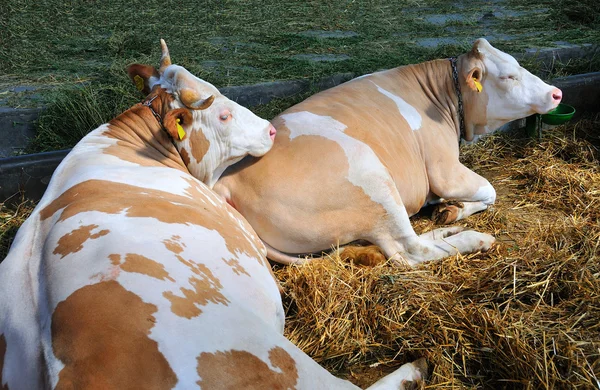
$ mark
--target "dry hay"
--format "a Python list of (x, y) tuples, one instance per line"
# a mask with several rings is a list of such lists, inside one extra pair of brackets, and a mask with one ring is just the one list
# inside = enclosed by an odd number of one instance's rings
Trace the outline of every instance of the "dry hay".
[(7, 254), (16, 233), (19, 228), (31, 213), (35, 205), (32, 201), (26, 200), (21, 196), (17, 205), (12, 204), (9, 206), (4, 203), (0, 203), (0, 262), (3, 261)]
[[(464, 226), (495, 235), (500, 243), (488, 252), (450, 258), (413, 268), (395, 268), (388, 264), (366, 267), (334, 257), (298, 266), (280, 267), (275, 271), (285, 290), (284, 302), (287, 310), (286, 335), (297, 345), (331, 371), (364, 387), (405, 362), (424, 356), (430, 364), (431, 373), (426, 388), (521, 388), (525, 389), (554, 388), (598, 389), (600, 373), (600, 164), (600, 118), (595, 118), (545, 132), (542, 143), (504, 134), (490, 137), (481, 143), (463, 148), (464, 163), (489, 179), (499, 193), (495, 209), (469, 217)], [(435, 228), (429, 218), (417, 215), (412, 221), (418, 233)]]

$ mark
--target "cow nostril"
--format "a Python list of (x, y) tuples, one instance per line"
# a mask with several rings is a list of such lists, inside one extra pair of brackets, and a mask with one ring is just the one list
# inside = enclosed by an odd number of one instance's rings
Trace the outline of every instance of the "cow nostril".
[(275, 136), (277, 132), (275, 128), (271, 125), (269, 129), (269, 134), (270, 138), (274, 140)]
[(562, 98), (562, 91), (559, 89), (557, 89), (553, 91), (552, 96), (553, 100), (560, 101)]

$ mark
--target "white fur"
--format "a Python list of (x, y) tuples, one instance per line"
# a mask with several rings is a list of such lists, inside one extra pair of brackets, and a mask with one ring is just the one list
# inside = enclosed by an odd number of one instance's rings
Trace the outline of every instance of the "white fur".
[(382, 88), (378, 84), (372, 83), (377, 87), (378, 91), (395, 102), (401, 115), (405, 118), (411, 129), (411, 130), (415, 131), (420, 129), (422, 124), (422, 118), (417, 109), (416, 109), (405, 101), (400, 97)]
[[(177, 96), (183, 88), (191, 88), (200, 92), (203, 99), (214, 97), (213, 103), (207, 108), (202, 110), (193, 110), (193, 124), (185, 126), (189, 135), (183, 140), (174, 142), (179, 150), (186, 149), (190, 160), (188, 168), (195, 177), (212, 187), (226, 168), (249, 154), (253, 156), (262, 156), (272, 147), (273, 141), (269, 136), (270, 123), (266, 120), (259, 117), (246, 108), (229, 99), (223, 95), (211, 84), (194, 76), (183, 67), (176, 65), (171, 65), (165, 69), (163, 76), (156, 83), (160, 84), (163, 88)], [(202, 132), (209, 143), (209, 149), (199, 162), (191, 151), (190, 138), (198, 131)], [(230, 112), (230, 118), (225, 121), (220, 119), (222, 112)], [(172, 104), (174, 108), (185, 107), (177, 98)]]
[(519, 65), (513, 57), (491, 46), (487, 40), (479, 39), (476, 44), (479, 51), (483, 56), (483, 67), (485, 71), (485, 78), (483, 84), (483, 91), (488, 95), (487, 112), (487, 127), (493, 131), (509, 121), (525, 117), (535, 113), (545, 113), (555, 108), (558, 103), (552, 97), (552, 93), (557, 89), (553, 86), (549, 85)]
[(357, 80), (362, 79), (364, 78), (372, 75), (372, 73), (367, 74), (363, 75), (357, 77), (351, 80)]
[(496, 191), (490, 183), (487, 183), (486, 185), (479, 187), (475, 194), (471, 200), (474, 201), (480, 201), (487, 205), (495, 204), (496, 195)]

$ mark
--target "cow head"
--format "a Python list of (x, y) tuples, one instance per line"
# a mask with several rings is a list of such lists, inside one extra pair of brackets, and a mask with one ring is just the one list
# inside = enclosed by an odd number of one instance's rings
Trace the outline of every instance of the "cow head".
[(520, 66), (514, 57), (495, 48), (486, 40), (482, 38), (475, 41), (471, 51), (459, 58), (460, 63), (459, 70), (465, 105), (465, 120), (471, 127), (467, 126), (466, 140), (470, 140), (468, 135), (481, 134), (493, 130), (510, 121), (528, 116), (535, 113), (544, 114), (558, 106), (562, 98), (561, 90), (544, 82), (539, 78)]
[(272, 148), (276, 131), (268, 121), (258, 117), (250, 111), (222, 95), (213, 85), (194, 76), (183, 67), (172, 64), (166, 43), (161, 39), (162, 56), (159, 70), (151, 66), (135, 64), (128, 67), (128, 74), (139, 90), (148, 95), (147, 102), (155, 96), (162, 100), (160, 106), (162, 125), (171, 137), (190, 173), (197, 178), (212, 187), (226, 168), (249, 154), (253, 156), (262, 156)]

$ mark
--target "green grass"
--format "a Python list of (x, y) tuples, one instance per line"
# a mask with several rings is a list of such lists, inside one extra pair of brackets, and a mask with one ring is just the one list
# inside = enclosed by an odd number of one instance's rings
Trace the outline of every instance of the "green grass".
[[(69, 147), (84, 134), (140, 99), (125, 76), (124, 67), (133, 62), (157, 64), (160, 55), (159, 38), (164, 38), (169, 46), (174, 63), (182, 65), (198, 76), (220, 87), (278, 80), (306, 78), (316, 80), (329, 75), (345, 72), (363, 74), (386, 68), (459, 54), (469, 49), (473, 39), (490, 33), (479, 20), (483, 14), (499, 9), (490, 1), (442, 0), (365, 1), (343, 0), (296, 1), (266, 0), (259, 1), (207, 0), (199, 3), (149, 0), (144, 1), (56, 0), (4, 0), (0, 14), (0, 87), (18, 84), (49, 85), (41, 99), (51, 107), (40, 121), (38, 139), (29, 147), (30, 152)], [(495, 31), (503, 34), (540, 33), (512, 40), (492, 43), (502, 50), (515, 53), (531, 47), (555, 46), (552, 42), (560, 40), (576, 43), (600, 42), (600, 20), (593, 0), (584, 0), (575, 7), (565, 0), (544, 0), (533, 2), (506, 0), (502, 6), (515, 11), (547, 10), (539, 14), (496, 20)], [(550, 74), (600, 70), (600, 60), (566, 64), (549, 70)], [(359, 36), (340, 39), (322, 39), (298, 35), (306, 30), (353, 31)], [(344, 54), (351, 57), (346, 61), (313, 63), (292, 58), (298, 54)], [(415, 44), (422, 37), (457, 37), (461, 43), (429, 49)], [(429, 14), (464, 14), (466, 19), (450, 21), (442, 25), (429, 24), (425, 18)], [(269, 118), (296, 100), (291, 98), (257, 110)], [(39, 103), (29, 99), (31, 92), (10, 96), (8, 104), (18, 106)], [(86, 85), (82, 90), (73, 87), (81, 81)]]
[(88, 85), (78, 88), (51, 92), (49, 98), (53, 101), (41, 115), (36, 125), (37, 133), (26, 151), (30, 153), (63, 149), (74, 146), (77, 142), (91, 130), (108, 121), (140, 100), (137, 90), (120, 82), (114, 85), (104, 84)]
[[(349, 0), (283, 1), (279, 0), (179, 2), (150, 0), (144, 1), (134, 0), (105, 2), (97, 0), (57, 1), (7, 0), (2, 25), (2, 58), (0, 64), (1, 82), (53, 83), (80, 79), (105, 80), (114, 69), (120, 70), (133, 61), (156, 63), (159, 55), (158, 38), (165, 38), (171, 49), (174, 61), (187, 67), (190, 71), (220, 87), (283, 79), (316, 78), (339, 72), (361, 73), (425, 60), (441, 55), (447, 56), (463, 52), (475, 37), (487, 33), (476, 21), (484, 13), (498, 9), (488, 1), (454, 2), (437, 0), (401, 1), (353, 1)], [(545, 0), (534, 2), (509, 0), (506, 6), (519, 11), (549, 8), (547, 12), (520, 18), (507, 18), (498, 29), (506, 35), (530, 31), (546, 31), (543, 37), (523, 37), (500, 45), (503, 50), (518, 51), (528, 47), (537, 47), (567, 38), (572, 43), (597, 42), (600, 35), (597, 23), (578, 23), (564, 16), (565, 0)], [(414, 45), (415, 39), (427, 36), (464, 37), (467, 44), (438, 50), (428, 50)], [(296, 53), (346, 54), (352, 57), (347, 61), (314, 64), (290, 58)], [(345, 39), (322, 39), (299, 36), (305, 30), (332, 30), (355, 31), (359, 36)], [(462, 13), (467, 20), (447, 23), (443, 26), (428, 24), (423, 17), (427, 14)], [(457, 31), (445, 31), (451, 25)]]

